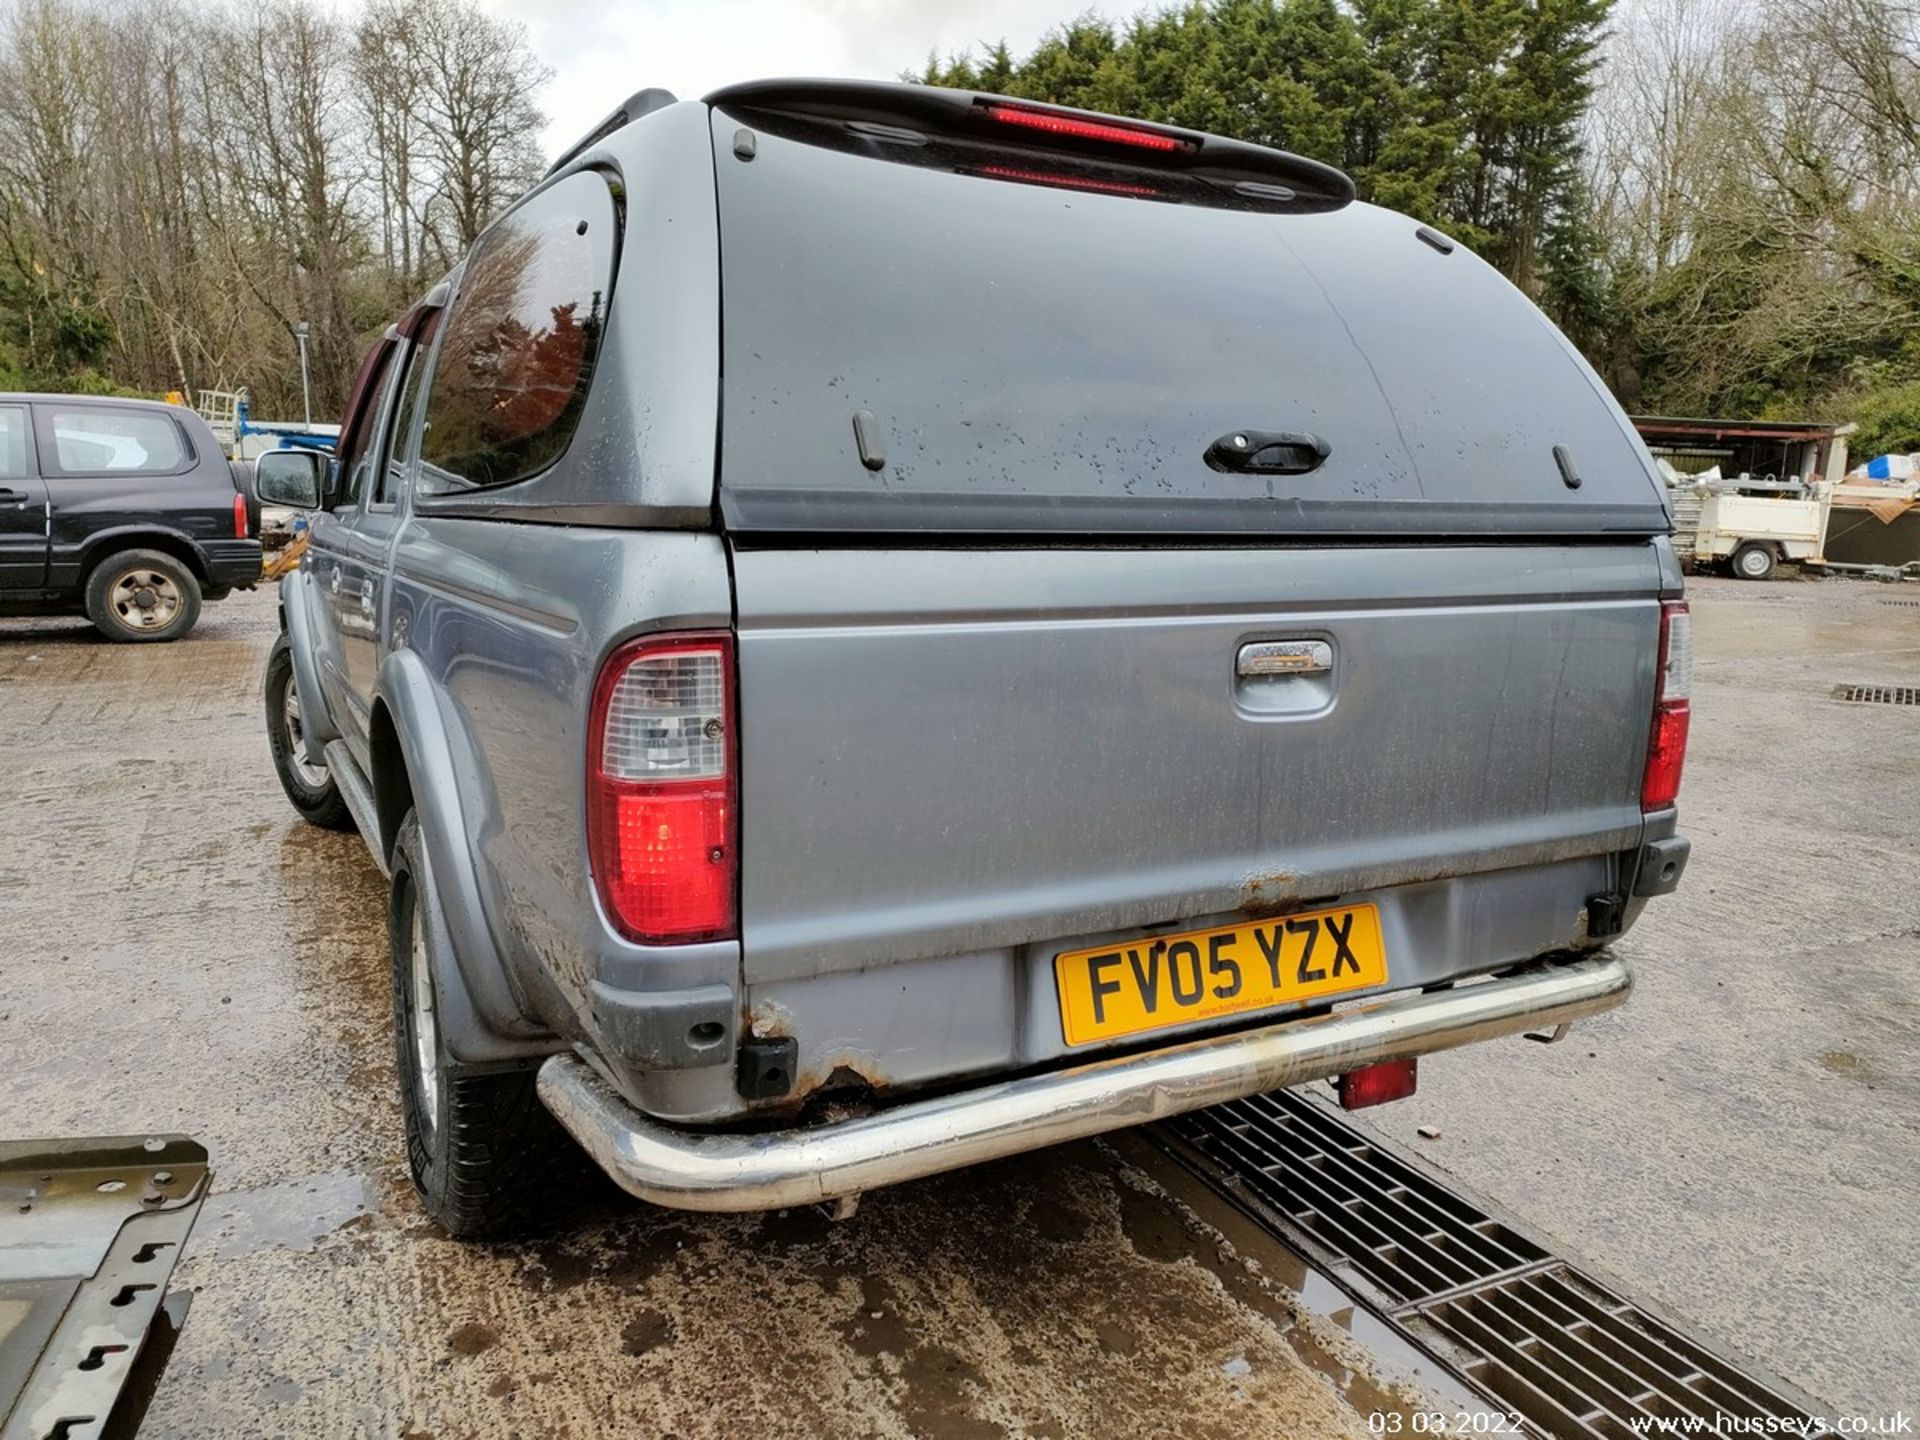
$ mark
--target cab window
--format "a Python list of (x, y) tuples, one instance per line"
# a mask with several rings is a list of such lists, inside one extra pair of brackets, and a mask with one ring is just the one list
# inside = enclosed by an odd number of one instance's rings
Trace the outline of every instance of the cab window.
[(386, 506), (396, 504), (404, 488), (407, 470), (415, 455), (414, 436), (427, 377), (431, 367), (433, 342), (438, 332), (443, 311), (435, 311), (425, 322), (409, 351), (406, 373), (395, 409), (396, 419), (389, 436), (386, 460), (372, 504)]
[(26, 410), (17, 406), (0, 406), (0, 480), (22, 479), (27, 477), (29, 449)]
[(392, 374), (392, 360), (399, 346), (383, 340), (372, 371), (367, 375), (362, 390), (366, 412), (354, 426), (339, 457), (340, 490), (336, 508), (355, 509), (367, 490), (370, 474), (378, 452), (379, 420)]

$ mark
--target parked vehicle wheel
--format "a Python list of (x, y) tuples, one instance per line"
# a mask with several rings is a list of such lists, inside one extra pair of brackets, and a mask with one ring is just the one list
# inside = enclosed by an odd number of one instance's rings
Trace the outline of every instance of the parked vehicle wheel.
[(1771, 546), (1757, 543), (1748, 543), (1739, 547), (1731, 557), (1731, 569), (1738, 578), (1757, 581), (1770, 579), (1774, 574), (1777, 563), (1776, 555)]
[(583, 1155), (537, 1098), (534, 1067), (476, 1069), (451, 1057), (441, 1032), (432, 958), (448, 954), (451, 945), (414, 814), (410, 811), (400, 829), (392, 861), (389, 921), (395, 1048), (410, 1169), (429, 1214), (456, 1238), (495, 1236), (523, 1229), (569, 1187), (554, 1182), (586, 1167)]
[(355, 830), (355, 823), (326, 766), (308, 761), (304, 751), (305, 727), (294, 679), (289, 641), (282, 635), (269, 654), (265, 678), (265, 718), (270, 751), (276, 772), (290, 801), (304, 819), (320, 827), (344, 831)]
[(108, 556), (92, 572), (86, 588), (86, 609), (91, 622), (110, 639), (122, 642), (158, 642), (174, 640), (190, 631), (200, 614), (202, 595), (198, 580), (182, 562), (166, 552), (134, 548)]

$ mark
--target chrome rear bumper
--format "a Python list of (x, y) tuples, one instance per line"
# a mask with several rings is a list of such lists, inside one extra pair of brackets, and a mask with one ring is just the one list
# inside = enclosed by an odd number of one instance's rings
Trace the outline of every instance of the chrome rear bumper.
[(900, 1105), (850, 1122), (761, 1133), (701, 1132), (664, 1125), (637, 1112), (587, 1062), (572, 1054), (548, 1058), (537, 1077), (541, 1099), (598, 1163), (629, 1193), (661, 1206), (700, 1211), (758, 1211), (830, 1200), (1335, 1075), (1376, 1062), (1416, 1056), (1532, 1029), (1547, 1029), (1614, 1008), (1628, 998), (1632, 975), (1623, 960), (1603, 955), (1437, 992), (1392, 996), (1362, 1007), (1012, 1080)]

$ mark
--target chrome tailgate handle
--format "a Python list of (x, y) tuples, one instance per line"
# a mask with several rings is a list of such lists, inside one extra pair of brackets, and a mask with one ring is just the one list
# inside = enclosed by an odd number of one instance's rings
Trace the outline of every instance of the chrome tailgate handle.
[(1237, 674), (1242, 677), (1316, 675), (1330, 673), (1333, 663), (1333, 648), (1329, 642), (1321, 640), (1286, 640), (1244, 643), (1238, 651)]

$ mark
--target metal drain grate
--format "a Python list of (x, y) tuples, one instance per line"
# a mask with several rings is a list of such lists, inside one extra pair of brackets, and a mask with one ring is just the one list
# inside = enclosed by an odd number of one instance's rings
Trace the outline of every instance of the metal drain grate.
[(1426, 1176), (1372, 1146), (1330, 1116), (1283, 1096), (1254, 1098), (1194, 1113), (1174, 1123), (1176, 1131), (1231, 1167), (1239, 1182), (1313, 1239), (1332, 1260), (1335, 1275), (1361, 1275), (1397, 1306), (1550, 1261), (1549, 1252), (1514, 1234)]
[(1540, 1272), (1497, 1281), (1475, 1291), (1420, 1306), (1403, 1320), (1471, 1378), (1553, 1436), (1597, 1435), (1621, 1438), (1649, 1433), (1649, 1420), (1728, 1416), (1759, 1422), (1751, 1431), (1760, 1434), (1768, 1417), (1810, 1418), (1800, 1407), (1570, 1267), (1560, 1263)]
[(1907, 686), (1857, 685), (1843, 685), (1835, 688), (1835, 698), (1844, 702), (1904, 705), (1920, 705), (1920, 687)]
[(1525, 1422), (1530, 1432), (1562, 1440), (1585, 1436), (1617, 1440), (1650, 1432), (1654, 1422), (1698, 1417), (1710, 1427), (1722, 1416), (1760, 1422), (1797, 1421), (1811, 1436), (1827, 1433), (1808, 1405), (1774, 1382), (1761, 1381), (1448, 1187), (1438, 1176), (1370, 1140), (1330, 1111), (1298, 1094), (1282, 1092), (1183, 1116), (1160, 1127), (1194, 1168), (1438, 1358)]

